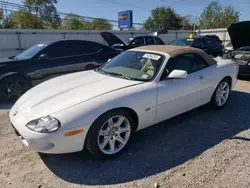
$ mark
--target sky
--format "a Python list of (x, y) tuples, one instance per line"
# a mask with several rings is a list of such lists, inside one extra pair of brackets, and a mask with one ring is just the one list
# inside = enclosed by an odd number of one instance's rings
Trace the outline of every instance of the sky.
[[(202, 12), (202, 10), (213, 0), (128, 0), (124, 1), (118, 0), (59, 0), (56, 6), (58, 11), (68, 13), (72, 12), (81, 16), (98, 17), (113, 20), (117, 20), (117, 16), (119, 11), (129, 10), (133, 10), (134, 23), (142, 23), (151, 15), (151, 10), (157, 7), (162, 6), (170, 6), (175, 9), (177, 13), (183, 16), (188, 15), (199, 16)], [(243, 20), (250, 20), (250, 0), (217, 0), (224, 6), (231, 5), (237, 9), (241, 14), (240, 18), (243, 22)], [(22, 0), (5, 0), (9, 2), (22, 4)]]

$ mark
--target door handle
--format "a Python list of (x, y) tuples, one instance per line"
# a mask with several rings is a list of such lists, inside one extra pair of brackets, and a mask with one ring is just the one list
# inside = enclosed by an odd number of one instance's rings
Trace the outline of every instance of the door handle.
[(203, 76), (199, 76), (200, 80), (204, 79), (204, 77)]

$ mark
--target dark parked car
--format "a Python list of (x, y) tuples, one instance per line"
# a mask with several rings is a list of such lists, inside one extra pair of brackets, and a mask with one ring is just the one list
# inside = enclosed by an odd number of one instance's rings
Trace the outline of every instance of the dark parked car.
[(102, 32), (101, 34), (102, 36), (108, 44), (110, 46), (114, 48), (115, 49), (122, 50), (122, 51), (137, 47), (141, 46), (150, 45), (164, 45), (164, 42), (157, 36), (155, 36), (160, 34), (156, 32), (154, 32), (145, 36), (138, 36), (132, 39), (129, 43), (130, 44), (125, 44), (122, 40), (112, 33), (108, 32)]
[(11, 100), (15, 100), (19, 97), (31, 87), (37, 84), (54, 77), (65, 74), (80, 71), (88, 70), (96, 68), (107, 62), (107, 60), (119, 54), (119, 51), (96, 42), (76, 40), (60, 40), (62, 41), (49, 42), (36, 45), (30, 48), (18, 55), (13, 57), (0, 59), (0, 99), (6, 101)]
[(230, 58), (236, 61), (239, 66), (239, 76), (250, 76), (250, 33), (249, 35), (250, 27), (250, 21), (243, 21), (245, 22), (240, 22), (232, 24), (228, 29), (228, 32), (230, 36), (233, 49), (232, 51), (224, 55), (224, 58)]
[(189, 46), (201, 49), (205, 51), (208, 54), (215, 56), (222, 55), (223, 53), (223, 45), (221, 44), (222, 42), (219, 38), (219, 37), (214, 35), (208, 36), (196, 36), (193, 38), (188, 38), (178, 39), (171, 42), (170, 45), (187, 46)]

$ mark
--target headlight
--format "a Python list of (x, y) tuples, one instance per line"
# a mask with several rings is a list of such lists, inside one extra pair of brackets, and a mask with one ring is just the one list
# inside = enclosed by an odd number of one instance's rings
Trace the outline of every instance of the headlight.
[(57, 119), (50, 116), (46, 116), (35, 120), (30, 121), (26, 126), (27, 127), (31, 130), (40, 133), (49, 133), (57, 131), (60, 127), (60, 123)]

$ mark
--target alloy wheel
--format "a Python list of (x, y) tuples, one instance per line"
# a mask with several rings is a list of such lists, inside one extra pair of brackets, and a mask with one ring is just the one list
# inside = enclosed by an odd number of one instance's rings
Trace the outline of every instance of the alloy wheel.
[(124, 116), (120, 115), (116, 115), (108, 119), (102, 126), (99, 132), (98, 137), (98, 145), (100, 150), (104, 153), (110, 155), (116, 154), (117, 153), (124, 148), (128, 141), (130, 137), (131, 133), (131, 125), (128, 119)]
[(216, 104), (220, 107), (224, 105), (227, 101), (229, 96), (230, 88), (230, 87), (227, 81), (224, 81), (220, 83), (216, 92)]

